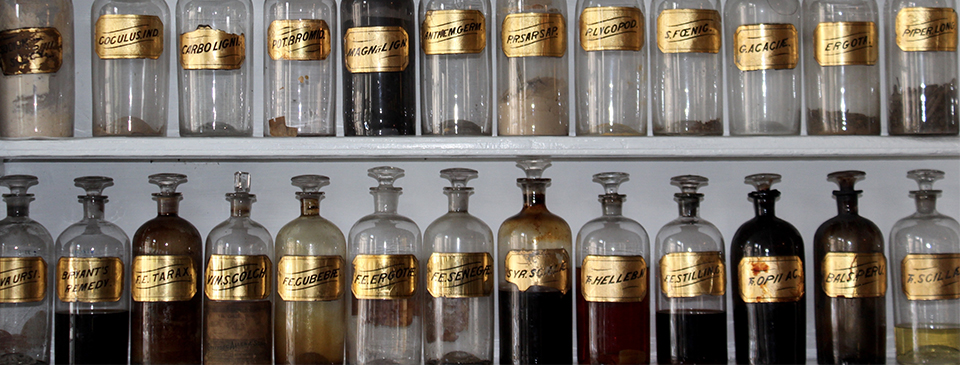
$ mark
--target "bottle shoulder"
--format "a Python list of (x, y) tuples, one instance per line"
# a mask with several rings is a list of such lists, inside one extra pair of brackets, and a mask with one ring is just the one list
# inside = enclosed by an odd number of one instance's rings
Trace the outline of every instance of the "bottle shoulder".
[(59, 256), (96, 257), (105, 257), (112, 256), (125, 258), (128, 254), (130, 243), (128, 236), (117, 226), (109, 222), (93, 220), (86, 220), (70, 225), (58, 237), (56, 243), (56, 250)]
[(142, 224), (134, 235), (132, 242), (134, 254), (190, 254), (202, 252), (203, 237), (194, 225), (188, 221), (178, 216), (158, 216)]
[(466, 213), (447, 213), (432, 222), (424, 231), (423, 239), (425, 252), (428, 254), (432, 252), (493, 252), (493, 233), (489, 226), (478, 218)]
[(622, 217), (601, 217), (587, 222), (577, 234), (577, 251), (581, 256), (586, 255), (640, 255), (647, 256), (649, 249), (649, 237), (645, 229), (637, 221)]
[(681, 252), (699, 252), (718, 251), (722, 253), (725, 251), (724, 240), (721, 233), (717, 227), (708, 221), (700, 219), (693, 219), (682, 217), (670, 222), (659, 230), (656, 237), (656, 252), (661, 256), (668, 253)]
[(858, 215), (845, 214), (833, 217), (819, 226), (814, 236), (814, 248), (822, 253), (831, 252), (883, 252), (884, 244), (883, 235), (878, 226), (871, 221)]
[(278, 231), (276, 241), (277, 255), (345, 255), (345, 237), (340, 229), (334, 224), (325, 218), (318, 216), (307, 217), (301, 216), (288, 223)]
[(213, 228), (207, 237), (205, 248), (205, 257), (213, 254), (226, 255), (262, 255), (273, 256), (273, 242), (272, 237), (266, 228), (248, 217), (231, 217)]
[(53, 248), (54, 242), (52, 237), (45, 227), (29, 218), (12, 220), (8, 218), (0, 221), (0, 256), (32, 256), (39, 255), (46, 256)]
[(421, 0), (419, 6), (421, 16), (430, 11), (451, 10), (477, 10), (482, 12), (485, 17), (490, 17), (491, 4), (489, 0)]
[(802, 238), (798, 230), (791, 224), (779, 218), (760, 216), (752, 219), (742, 225), (736, 232), (731, 241), (731, 255), (754, 256), (779, 256), (796, 255), (803, 259), (804, 248)]
[(170, 19), (170, 10), (169, 6), (165, 1), (157, 0), (96, 0), (91, 7), (91, 11), (95, 27), (97, 19), (101, 16), (109, 14), (128, 15), (150, 15), (159, 17), (164, 23), (168, 23)]
[(650, 19), (651, 23), (655, 25), (661, 12), (665, 10), (678, 9), (696, 9), (722, 11), (720, 1), (710, 0), (654, 0), (653, 4), (651, 8), (654, 12), (654, 16)]

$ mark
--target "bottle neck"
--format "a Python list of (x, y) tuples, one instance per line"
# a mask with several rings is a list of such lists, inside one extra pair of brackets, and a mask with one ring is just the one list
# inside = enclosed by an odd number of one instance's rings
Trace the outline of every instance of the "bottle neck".
[(448, 196), (448, 212), (457, 212), (466, 213), (468, 210), (470, 191), (454, 190), (450, 190), (445, 192)]
[(104, 197), (82, 197), (81, 201), (83, 205), (84, 213), (84, 217), (87, 219), (94, 219), (99, 220), (103, 219), (104, 213), (105, 204), (107, 199)]
[(302, 204), (300, 205), (301, 211), (301, 216), (319, 216), (319, 205), (320, 199), (313, 197), (304, 197), (300, 199)]
[(917, 212), (923, 214), (932, 214), (936, 213), (936, 201), (937, 197), (936, 194), (921, 194), (919, 193), (915, 195), (915, 201)]
[(231, 217), (249, 217), (251, 209), (252, 204), (252, 200), (250, 198), (236, 197), (231, 199)]
[(690, 196), (682, 195), (678, 194), (676, 199), (678, 203), (679, 215), (682, 217), (698, 217), (699, 213), (700, 198), (695, 196)]
[(837, 207), (839, 214), (849, 214), (858, 215), (858, 198), (857, 194), (843, 194), (841, 195), (836, 195)]
[(7, 204), (7, 217), (29, 217), (29, 204), (34, 198), (27, 196), (10, 196), (3, 199)]
[(378, 190), (373, 190), (372, 193), (374, 196), (375, 212), (380, 213), (396, 213), (397, 211), (398, 200), (400, 193), (400, 189), (380, 189)]
[(603, 213), (604, 216), (622, 216), (622, 201), (605, 201), (602, 203)]
[(756, 193), (751, 193), (751, 196), (754, 200), (755, 216), (766, 216), (771, 217), (775, 216), (775, 206), (776, 196), (770, 194)]
[(537, 205), (545, 205), (545, 190), (550, 180), (544, 179), (520, 179), (523, 180), (519, 184), (522, 190), (524, 199), (524, 207), (531, 207)]
[(179, 208), (179, 202), (181, 198), (179, 194), (175, 195), (169, 196), (156, 196), (155, 200), (157, 201), (158, 205), (158, 215), (165, 216), (177, 216)]

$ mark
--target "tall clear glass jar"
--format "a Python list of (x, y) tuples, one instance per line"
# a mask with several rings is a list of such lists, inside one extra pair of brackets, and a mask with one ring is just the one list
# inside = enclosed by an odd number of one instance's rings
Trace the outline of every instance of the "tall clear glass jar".
[(887, 86), (888, 118), (888, 133), (892, 135), (956, 135), (960, 132), (957, 81), (958, 76), (957, 31), (956, 0), (891, 0), (884, 3), (885, 22)]
[(646, 33), (645, 7), (641, 0), (577, 0), (577, 11), (579, 17), (577, 46), (575, 51), (576, 73), (576, 123), (577, 135), (647, 135), (647, 52), (644, 48)]
[(651, 72), (653, 107), (653, 135), (723, 135), (723, 102), (722, 33), (720, 13), (721, 7), (719, 0), (655, 0), (652, 6), (656, 21), (650, 33)]
[(423, 318), (425, 363), (430, 365), (453, 364), (492, 364), (494, 359), (494, 276), (495, 264), (493, 260), (494, 239), (491, 229), (482, 221), (468, 212), (468, 200), (474, 189), (466, 186), (468, 181), (478, 177), (477, 171), (463, 168), (441, 169), (440, 176), (451, 181), (451, 186), (443, 189), (448, 198), (448, 212), (431, 223), (424, 232), (424, 257), (428, 257), (424, 280), (427, 291)]
[(720, 231), (711, 223), (699, 217), (699, 209), (703, 194), (696, 192), (708, 183), (708, 178), (695, 175), (684, 175), (671, 178), (671, 184), (680, 187), (681, 192), (673, 195), (679, 206), (679, 216), (661, 228), (656, 238), (656, 251), (659, 259), (656, 271), (658, 295), (656, 309), (657, 362), (661, 364), (727, 364), (726, 274), (724, 244)]
[(944, 178), (944, 171), (919, 169), (908, 172), (907, 177), (916, 181), (920, 189), (909, 192), (915, 200), (917, 212), (896, 222), (889, 236), (891, 263), (901, 270), (892, 270), (892, 281), (894, 296), (894, 331), (897, 361), (902, 364), (960, 364), (960, 281), (955, 280), (960, 269), (960, 224), (953, 218), (943, 215), (936, 210), (936, 201), (943, 191), (933, 189), (933, 182)]
[(801, 9), (799, 0), (731, 0), (725, 4), (723, 17), (726, 46), (729, 130), (731, 135), (796, 135), (800, 133), (801, 117), (801, 75), (799, 67), (799, 39)]
[(410, 219), (397, 213), (397, 205), (402, 189), (393, 185), (396, 180), (404, 175), (404, 170), (395, 167), (383, 166), (369, 169), (367, 174), (378, 181), (378, 186), (369, 189), (374, 198), (375, 211), (359, 220), (354, 224), (349, 233), (348, 277), (351, 281), (351, 298), (349, 306), (348, 330), (346, 356), (349, 364), (394, 364), (417, 365), (422, 363), (421, 301), (423, 289), (419, 288), (421, 264), (421, 235), (419, 227)]
[(507, 0), (497, 3), (497, 23), (499, 27), (497, 74), (498, 136), (534, 135), (564, 136), (569, 134), (568, 75), (566, 0)]
[(876, 0), (811, 0), (803, 3), (803, 48), (807, 127), (807, 135), (880, 135), (880, 68), (878, 62), (880, 39), (878, 35), (878, 14)]
[(421, 46), (420, 52), (421, 62), (421, 134), (426, 135), (491, 135), (493, 130), (491, 113), (492, 75), (492, 52), (487, 44), (494, 41), (492, 27), (488, 25), (487, 17), (491, 15), (490, 0), (421, 0), (419, 10)]
[(0, 2), (0, 72), (0, 138), (41, 138), (72, 137), (74, 133), (74, 71), (73, 6), (71, 0), (30, 1), (4, 0)]
[(172, 25), (169, 8), (165, 0), (96, 0), (92, 6), (91, 15), (93, 53), (92, 51), (93, 136), (162, 136), (166, 135), (169, 78), (170, 68), (169, 56), (171, 39), (167, 26)]
[(203, 363), (208, 364), (270, 364), (273, 360), (273, 340), (272, 309), (273, 295), (272, 284), (275, 280), (272, 267), (274, 250), (272, 236), (264, 227), (250, 218), (251, 207), (257, 197), (250, 193), (251, 182), (249, 172), (235, 172), (234, 177), (234, 192), (226, 194), (226, 200), (230, 202), (230, 217), (213, 228), (207, 237), (205, 247), (203, 331)]
[(57, 363), (80, 364), (128, 364), (130, 289), (128, 282), (130, 270), (130, 240), (118, 226), (104, 219), (104, 208), (108, 198), (102, 194), (103, 189), (113, 185), (113, 178), (98, 176), (86, 176), (74, 179), (75, 185), (85, 190), (86, 194), (78, 197), (83, 207), (83, 219), (63, 230), (56, 242), (56, 254), (58, 258), (54, 274), (58, 300), (55, 306), (55, 354)]
[(252, 136), (253, 66), (252, 62), (253, 43), (249, 42), (253, 37), (253, 6), (251, 0), (178, 0), (177, 7), (179, 95), (179, 120), (181, 136)]
[(268, 0), (264, 6), (264, 24), (267, 28), (264, 57), (264, 136), (284, 137), (305, 136), (332, 136), (336, 134), (336, 80), (337, 70), (335, 58), (337, 42), (333, 38), (337, 33), (337, 8), (334, 0), (307, 1), (303, 0)]
[(329, 177), (317, 175), (302, 175), (291, 178), (292, 184), (303, 191), (295, 193), (300, 203), (300, 216), (288, 223), (278, 232), (276, 241), (277, 273), (277, 295), (274, 311), (275, 364), (344, 364), (345, 321), (344, 274), (346, 242), (343, 233), (330, 221), (320, 216), (319, 205), (324, 196), (320, 189), (329, 184)]
[(52, 268), (53, 238), (43, 226), (29, 217), (29, 205), (35, 195), (26, 193), (29, 187), (38, 184), (38, 177), (27, 175), (7, 175), (0, 178), (0, 185), (9, 188), (11, 193), (2, 195), (7, 207), (7, 217), (0, 221), (0, 313), (0, 331), (5, 333), (4, 345), (0, 352), (0, 358), (11, 359), (13, 363), (31, 364), (36, 363), (45, 364), (50, 362), (51, 344), (52, 299), (54, 295), (49, 291)]

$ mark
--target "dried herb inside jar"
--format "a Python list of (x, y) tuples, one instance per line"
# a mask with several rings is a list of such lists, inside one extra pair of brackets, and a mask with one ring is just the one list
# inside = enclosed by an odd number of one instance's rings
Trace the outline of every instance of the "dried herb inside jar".
[(958, 120), (956, 79), (954, 77), (950, 82), (942, 84), (923, 85), (916, 87), (907, 87), (905, 93), (902, 88), (895, 88), (889, 99), (889, 134), (894, 135), (919, 134), (958, 134)]

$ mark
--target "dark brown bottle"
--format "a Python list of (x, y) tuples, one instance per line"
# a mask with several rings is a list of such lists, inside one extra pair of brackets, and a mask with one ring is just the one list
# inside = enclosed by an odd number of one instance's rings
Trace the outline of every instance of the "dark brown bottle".
[(186, 176), (179, 174), (155, 174), (150, 176), (148, 181), (159, 186), (162, 192), (152, 194), (158, 205), (158, 216), (142, 225), (134, 235), (133, 244), (132, 298), (131, 333), (131, 364), (194, 364), (202, 362), (201, 345), (202, 298), (199, 294), (203, 238), (196, 228), (178, 215), (179, 201), (183, 198), (176, 190), (177, 186), (187, 182)]
[(832, 192), (837, 201), (838, 215), (823, 223), (818, 229), (814, 237), (815, 313), (816, 321), (817, 362), (821, 364), (885, 364), (886, 349), (885, 298), (887, 278), (883, 236), (876, 224), (858, 215), (858, 196), (862, 191), (854, 189), (854, 184), (866, 175), (860, 171), (842, 171), (829, 174), (827, 179), (840, 185), (840, 190)]
[(802, 238), (794, 226), (775, 216), (774, 205), (781, 192), (769, 188), (774, 183), (779, 182), (780, 174), (758, 174), (746, 176), (746, 183), (755, 185), (758, 190), (748, 195), (754, 202), (756, 216), (742, 225), (733, 236), (730, 253), (731, 283), (734, 319), (736, 363), (741, 364), (805, 364), (805, 351), (806, 329), (804, 284), (804, 250)]

